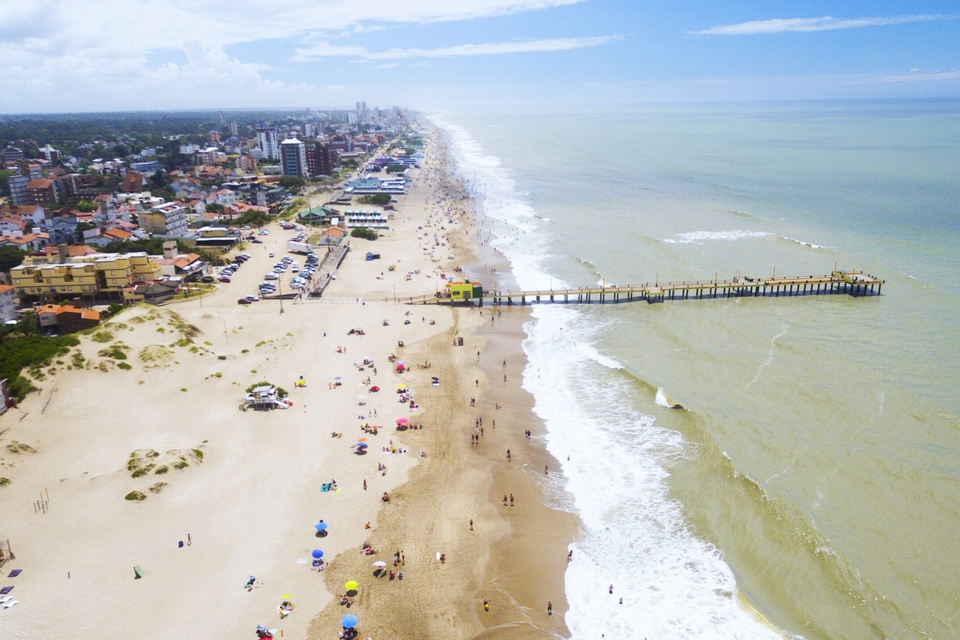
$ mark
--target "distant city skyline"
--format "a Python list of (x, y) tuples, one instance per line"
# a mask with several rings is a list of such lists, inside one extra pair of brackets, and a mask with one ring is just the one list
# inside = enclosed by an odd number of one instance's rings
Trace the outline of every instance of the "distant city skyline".
[(960, 12), (955, 2), (827, 1), (720, 3), (692, 2), (649, 3), (636, 0), (365, 0), (356, 3), (343, 0), (208, 3), (144, 0), (39, 0), (0, 4), (1, 114), (233, 108), (348, 108), (361, 99), (371, 108), (439, 109), (478, 106), (519, 108), (550, 104), (617, 105), (622, 103), (937, 97), (960, 97)]

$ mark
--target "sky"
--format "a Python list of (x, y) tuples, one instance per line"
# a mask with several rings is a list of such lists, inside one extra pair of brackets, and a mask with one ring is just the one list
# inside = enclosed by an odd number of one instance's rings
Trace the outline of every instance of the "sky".
[(630, 103), (960, 97), (960, 2), (952, 1), (822, 0), (740, 0), (733, 2), (678, 0), (268, 0), (0, 0), (0, 113), (100, 112), (141, 110), (257, 108), (350, 108), (358, 101), (384, 108), (395, 106), (424, 110), (471, 107), (538, 108), (550, 104), (613, 105)]

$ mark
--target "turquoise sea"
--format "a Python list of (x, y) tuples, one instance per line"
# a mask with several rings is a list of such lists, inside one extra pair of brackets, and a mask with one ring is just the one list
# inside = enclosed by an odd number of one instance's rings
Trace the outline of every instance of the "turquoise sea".
[(480, 202), (486, 235), (511, 260), (511, 274), (476, 273), (488, 288), (523, 289), (749, 276), (825, 274), (836, 268), (862, 270), (886, 280), (880, 297), (821, 296), (536, 307), (524, 347), (530, 361), (523, 379), (548, 430), (543, 443), (564, 466), (547, 488), (557, 506), (576, 511), (582, 522), (566, 580), (572, 638), (857, 638), (960, 638), (960, 551), (952, 538), (960, 522), (960, 100), (657, 106), (592, 110), (556, 107), (518, 112), (445, 112), (430, 117), (446, 134), (458, 170)]

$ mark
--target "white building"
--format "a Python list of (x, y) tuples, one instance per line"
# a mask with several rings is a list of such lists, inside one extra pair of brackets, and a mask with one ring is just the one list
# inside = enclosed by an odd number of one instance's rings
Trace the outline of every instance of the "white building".
[(280, 148), (280, 155), (282, 171), (282, 176), (303, 177), (307, 175), (306, 153), (304, 144), (296, 138), (288, 138), (281, 143)]
[(279, 156), (279, 147), (276, 129), (269, 127), (257, 128), (257, 137), (258, 147), (262, 152), (265, 158), (270, 159), (277, 159)]
[(9, 285), (0, 285), (0, 322), (5, 323), (17, 320), (17, 315), (15, 297), (16, 287)]

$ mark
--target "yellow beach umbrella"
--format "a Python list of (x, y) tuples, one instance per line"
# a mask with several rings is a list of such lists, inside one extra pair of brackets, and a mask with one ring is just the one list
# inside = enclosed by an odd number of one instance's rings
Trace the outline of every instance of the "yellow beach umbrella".
[(350, 591), (355, 590), (357, 590), (359, 585), (357, 581), (348, 581), (345, 585), (346, 590)]

